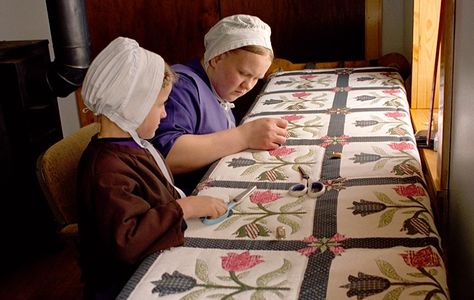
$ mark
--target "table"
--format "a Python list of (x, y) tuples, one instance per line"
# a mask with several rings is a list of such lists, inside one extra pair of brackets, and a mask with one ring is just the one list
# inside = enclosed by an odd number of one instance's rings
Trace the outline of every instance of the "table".
[[(234, 209), (233, 215), (219, 225), (205, 225), (198, 220), (189, 221), (184, 246), (153, 254), (145, 260), (120, 294), (119, 299), (341, 299), (349, 298), (394, 299), (409, 297), (416, 299), (447, 299), (449, 295), (439, 235), (436, 229), (412, 127), (406, 94), (401, 77), (393, 68), (359, 68), (353, 69), (306, 70), (276, 73), (269, 79), (243, 122), (265, 117), (283, 118), (289, 122), (287, 143), (274, 151), (248, 150), (224, 157), (214, 164), (195, 190), (197, 194), (231, 198), (253, 184), (258, 189)], [(306, 196), (294, 197), (287, 192), (291, 185), (302, 182), (298, 167), (302, 167), (313, 180), (321, 179), (327, 191), (317, 199)], [(284, 238), (276, 235), (278, 230), (286, 232)]]

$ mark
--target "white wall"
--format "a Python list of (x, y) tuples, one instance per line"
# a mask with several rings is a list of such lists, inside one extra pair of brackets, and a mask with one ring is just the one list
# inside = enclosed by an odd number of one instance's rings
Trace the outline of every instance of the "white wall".
[[(50, 42), (50, 54), (52, 59), (54, 59), (54, 53), (52, 49), (50, 30), (45, 0), (0, 0), (0, 40), (29, 40), (48, 39)], [(64, 137), (80, 128), (79, 120), (74, 92), (66, 98), (58, 98), (58, 103), (63, 133)]]

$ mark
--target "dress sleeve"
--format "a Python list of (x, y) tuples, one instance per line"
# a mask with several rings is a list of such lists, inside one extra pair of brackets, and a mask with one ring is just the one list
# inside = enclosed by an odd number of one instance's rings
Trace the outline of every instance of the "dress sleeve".
[(194, 82), (185, 75), (180, 75), (178, 81), (174, 84), (171, 92), (165, 107), (167, 115), (166, 118), (162, 119), (159, 127), (154, 138), (151, 141), (160, 151), (166, 157), (177, 139), (184, 134), (196, 134), (198, 129), (200, 103), (198, 89)]
[(118, 260), (130, 263), (135, 263), (152, 252), (180, 245), (184, 242), (183, 225), (183, 212), (166, 186), (161, 181), (158, 190), (145, 190), (138, 180), (133, 180), (133, 176), (114, 173), (114, 174), (107, 173), (100, 176), (97, 181), (95, 196), (95, 216), (100, 237), (110, 249), (110, 253), (114, 253)]

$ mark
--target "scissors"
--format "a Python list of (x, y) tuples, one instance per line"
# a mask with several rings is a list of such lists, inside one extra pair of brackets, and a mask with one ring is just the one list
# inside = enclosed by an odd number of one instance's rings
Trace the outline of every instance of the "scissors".
[(310, 177), (302, 167), (298, 165), (298, 170), (301, 174), (302, 178), (306, 180), (306, 184), (301, 183), (293, 185), (289, 189), (289, 194), (297, 197), (302, 196), (306, 194), (312, 198), (317, 198), (325, 192), (325, 185), (320, 181), (310, 181)]
[(217, 218), (210, 218), (206, 217), (201, 219), (202, 222), (207, 225), (213, 225), (221, 222), (232, 215), (233, 214), (233, 210), (232, 209), (237, 205), (245, 198), (251, 194), (257, 187), (253, 186), (248, 188), (244, 191), (228, 202), (227, 206), (227, 210), (224, 214)]

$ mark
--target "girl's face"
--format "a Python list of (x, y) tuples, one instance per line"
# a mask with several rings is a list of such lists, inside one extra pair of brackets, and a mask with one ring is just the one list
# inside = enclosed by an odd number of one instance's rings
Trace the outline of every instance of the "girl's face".
[(158, 129), (161, 119), (166, 117), (165, 104), (168, 98), (172, 88), (172, 84), (168, 84), (166, 87), (162, 88), (157, 98), (150, 111), (147, 115), (142, 123), (137, 129), (137, 133), (141, 138), (145, 139), (149, 139), (155, 137), (155, 131)]
[(258, 80), (263, 78), (271, 63), (270, 57), (253, 53), (245, 50), (238, 49), (234, 51), (224, 53), (214, 58), (209, 61), (208, 74), (211, 83), (219, 96), (226, 101), (232, 102), (246, 93), (254, 87)]

